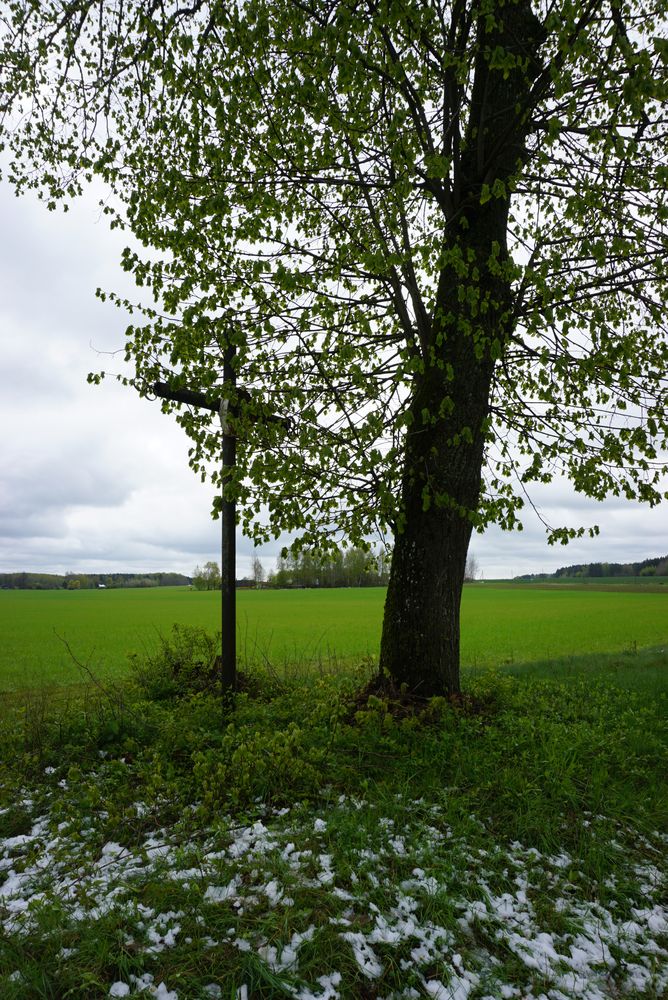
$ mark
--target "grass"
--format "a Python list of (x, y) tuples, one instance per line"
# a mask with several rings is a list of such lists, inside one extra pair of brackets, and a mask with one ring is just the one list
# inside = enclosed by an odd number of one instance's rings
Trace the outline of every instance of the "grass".
[[(198, 592), (182, 588), (156, 588), (144, 590), (68, 591), (0, 591), (0, 619), (4, 636), (0, 656), (0, 690), (34, 686), (46, 680), (60, 685), (79, 682), (80, 675), (58, 635), (67, 639), (78, 658), (91, 661), (98, 675), (108, 678), (126, 676), (128, 651), (148, 652), (157, 649), (161, 635), (167, 635), (175, 622), (215, 630), (220, 627), (220, 593)], [(264, 654), (278, 662), (329, 659), (334, 652), (341, 657), (361, 657), (378, 648), (384, 591), (375, 589), (311, 591), (239, 591), (237, 598), (238, 643), (240, 654), (246, 659), (262, 660)]]
[(668, 653), (661, 649), (569, 656), (536, 664), (465, 671), (466, 700), (459, 707), (439, 698), (414, 707), (360, 694), (371, 666), (273, 673), (253, 668), (233, 710), (224, 710), (195, 666), (211, 642), (200, 632), (180, 632), (150, 658), (137, 658), (129, 682), (94, 686), (57, 708), (32, 696), (6, 720), (0, 739), (0, 996), (9, 1000), (127, 995), (176, 1000), (288, 997), (317, 1000), (435, 997), (444, 1000), (523, 997), (660, 999), (668, 988), (668, 912), (665, 907), (668, 749)]
[(546, 582), (557, 585), (564, 584), (569, 585), (598, 587), (599, 586), (643, 586), (660, 587), (668, 585), (668, 577), (662, 576), (647, 575), (643, 576), (610, 576), (590, 577), (562, 576)]
[(519, 589), (523, 588), (540, 589), (561, 589), (598, 590), (614, 592), (627, 592), (634, 593), (640, 590), (647, 593), (664, 593), (668, 591), (668, 577), (641, 576), (623, 577), (562, 577), (545, 580), (524, 581), (518, 580), (479, 581), (478, 585), (484, 587), (489, 586)]
[[(0, 622), (3, 638), (0, 654), (0, 691), (78, 683), (82, 678), (58, 635), (66, 639), (79, 659), (90, 663), (99, 677), (116, 679), (127, 675), (127, 651), (150, 652), (158, 647), (161, 635), (168, 635), (174, 622), (216, 630), (218, 626), (220, 599), (218, 593), (199, 593), (180, 588), (160, 588), (143, 590), (67, 591), (0, 591)], [(629, 593), (508, 587), (486, 585), (465, 588), (462, 609), (462, 661), (468, 667), (537, 660), (661, 644), (668, 639), (666, 593), (647, 593), (644, 588)], [(336, 658), (346, 663), (377, 654), (385, 590), (378, 588), (363, 589), (238, 592), (238, 645), (241, 658), (248, 661), (301, 664)]]

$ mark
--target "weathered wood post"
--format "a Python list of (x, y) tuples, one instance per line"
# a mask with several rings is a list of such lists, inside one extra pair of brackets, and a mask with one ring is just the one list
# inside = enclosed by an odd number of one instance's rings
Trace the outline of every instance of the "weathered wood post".
[[(221, 533), (221, 660), (220, 679), (222, 692), (224, 696), (236, 690), (236, 502), (225, 498), (224, 491), (226, 483), (232, 474), (236, 461), (236, 440), (229, 426), (230, 407), (228, 397), (209, 397), (202, 393), (180, 388), (173, 388), (166, 382), (155, 382), (152, 388), (154, 395), (175, 402), (179, 402), (218, 413), (221, 421), (222, 439), (222, 467), (221, 474), (222, 488)], [(224, 381), (234, 388), (236, 381), (233, 364), (236, 349), (231, 345), (226, 349), (224, 363)]]
[[(156, 381), (152, 387), (153, 394), (161, 398), (217, 412), (221, 421), (222, 442), (221, 579), (221, 662), (220, 679), (222, 692), (224, 697), (235, 691), (237, 684), (236, 659), (236, 504), (234, 499), (225, 499), (225, 487), (236, 465), (236, 437), (229, 424), (229, 416), (238, 416), (239, 408), (229, 397), (250, 403), (251, 397), (246, 390), (237, 388), (235, 364), (237, 347), (233, 344), (227, 344), (224, 355), (223, 376), (224, 386), (229, 388), (223, 396), (212, 396), (182, 388), (172, 388), (168, 382)], [(265, 411), (261, 418), (270, 423), (278, 423), (288, 432), (292, 429), (290, 420)]]
[[(236, 465), (236, 438), (230, 431), (228, 420), (229, 406), (228, 399), (221, 399), (219, 410), (222, 434), (221, 513), (221, 684), (223, 692), (236, 690), (236, 500), (225, 498), (225, 487)], [(232, 343), (225, 348), (223, 377), (225, 386), (236, 387), (236, 374), (234, 366), (236, 348)]]

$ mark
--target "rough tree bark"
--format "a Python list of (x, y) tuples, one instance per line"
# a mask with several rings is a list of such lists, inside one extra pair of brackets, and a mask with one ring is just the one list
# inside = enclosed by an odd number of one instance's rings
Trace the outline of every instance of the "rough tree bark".
[[(529, 3), (523, 1), (503, 8), (495, 21), (483, 15), (477, 28), (481, 42), (476, 66), (470, 119), (463, 143), (458, 198), (444, 232), (444, 259), (427, 343), (423, 345), (424, 369), (415, 378), (402, 480), (403, 519), (396, 536), (382, 632), (380, 669), (397, 683), (422, 696), (458, 694), (460, 687), (460, 603), (473, 514), (478, 506), (494, 367), (512, 331), (512, 288), (505, 265), (508, 261), (507, 237), (510, 192), (508, 183), (524, 162), (529, 128), (529, 95), (539, 67), (538, 53), (544, 32)], [(490, 52), (501, 51), (520, 57), (515, 68), (506, 72), (490, 67)], [(481, 204), (483, 184), (497, 193)]]

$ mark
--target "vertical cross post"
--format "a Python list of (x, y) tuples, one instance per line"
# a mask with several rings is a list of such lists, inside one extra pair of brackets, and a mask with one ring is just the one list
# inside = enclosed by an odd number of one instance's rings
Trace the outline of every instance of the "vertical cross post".
[[(226, 398), (221, 402), (219, 411), (222, 431), (222, 464), (221, 487), (222, 493), (221, 526), (221, 669), (220, 678), (223, 693), (236, 689), (236, 504), (234, 499), (225, 498), (224, 491), (236, 463), (236, 437), (230, 433), (227, 416), (229, 411), (228, 402)], [(223, 378), (226, 386), (235, 387), (236, 375), (234, 364), (236, 349), (232, 343), (225, 348)]]
[[(182, 387), (172, 387), (168, 382), (156, 381), (150, 390), (159, 398), (219, 413), (222, 433), (222, 459), (221, 482), (222, 499), (221, 520), (221, 641), (220, 682), (224, 699), (236, 690), (236, 503), (234, 499), (225, 498), (225, 487), (232, 475), (236, 462), (236, 438), (229, 425), (228, 416), (239, 417), (239, 401), (249, 403), (253, 398), (246, 389), (236, 387), (236, 345), (228, 343), (224, 354), (223, 380), (229, 391), (222, 397), (209, 395)], [(265, 410), (263, 420), (281, 426), (289, 434), (292, 428), (291, 420)], [(229, 405), (229, 395), (236, 399), (236, 403)]]

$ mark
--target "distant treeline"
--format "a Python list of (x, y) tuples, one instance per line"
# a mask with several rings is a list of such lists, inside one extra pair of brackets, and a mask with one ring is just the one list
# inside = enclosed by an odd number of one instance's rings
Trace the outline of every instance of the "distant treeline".
[(292, 587), (359, 587), (388, 585), (391, 556), (384, 550), (367, 552), (360, 548), (349, 548), (324, 555), (308, 550), (278, 558), (275, 571), (270, 571), (266, 578), (266, 586), (279, 588)]
[(668, 577), (668, 556), (645, 559), (639, 562), (627, 563), (613, 563), (601, 562), (585, 564), (576, 564), (560, 568), (552, 574), (527, 574), (513, 578), (519, 581), (543, 581), (556, 580), (560, 578), (571, 578), (590, 579), (614, 577)]
[(15, 573), (0, 573), (0, 589), (43, 590), (65, 589), (72, 590), (104, 588), (141, 588), (188, 585), (191, 581), (189, 577), (176, 573), (150, 573), (140, 574), (118, 573), (88, 574), (68, 573), (64, 575), (22, 572)]

